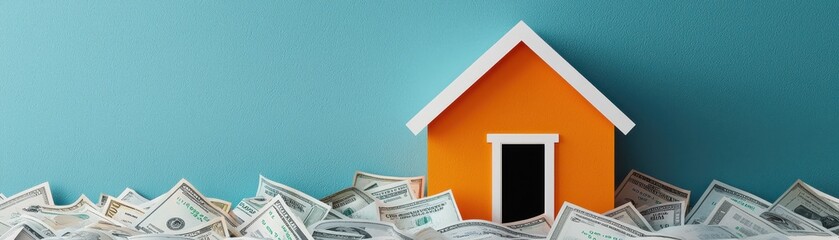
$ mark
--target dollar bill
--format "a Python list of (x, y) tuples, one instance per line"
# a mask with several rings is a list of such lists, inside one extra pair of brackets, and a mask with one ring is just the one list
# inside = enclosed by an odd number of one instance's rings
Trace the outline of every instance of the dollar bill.
[(319, 240), (345, 240), (364, 239), (364, 236), (359, 234), (342, 232), (326, 230), (314, 230), (312, 233), (313, 238)]
[(181, 233), (191, 228), (205, 224), (218, 217), (223, 217), (229, 226), (237, 226), (237, 224), (224, 212), (212, 205), (207, 198), (202, 195), (193, 185), (184, 179), (181, 179), (172, 189), (167, 192), (157, 205), (153, 207), (142, 217), (137, 221), (136, 228), (147, 233), (170, 233), (174, 234)]
[(401, 229), (410, 229), (418, 227), (432, 227), (436, 229), (443, 226), (449, 225), (462, 220), (451, 189), (436, 195), (412, 201), (404, 204), (383, 206), (379, 206), (380, 217), (382, 221), (390, 222)]
[(546, 214), (542, 214), (531, 218), (513, 222), (503, 223), (502, 225), (509, 228), (526, 233), (536, 235), (540, 235), (544, 236), (547, 235), (551, 227), (550, 222), (551, 222)]
[(38, 205), (25, 208), (23, 214), (27, 215), (47, 224), (59, 237), (65, 232), (56, 230), (81, 228), (99, 221), (104, 221), (119, 225), (121, 224), (105, 216), (99, 212), (99, 208), (85, 196), (81, 195), (74, 203), (68, 205), (62, 206)]
[(375, 199), (370, 195), (354, 187), (349, 187), (332, 194), (319, 200), (330, 205), (332, 209), (337, 211), (346, 216), (350, 216), (357, 211), (375, 202)]
[(97, 206), (100, 208), (104, 205), (107, 200), (107, 199), (112, 198), (112, 196), (102, 193), (100, 193), (98, 200)]
[(773, 205), (780, 205), (790, 210), (814, 223), (821, 224), (823, 228), (828, 229), (839, 227), (839, 208), (833, 204), (830, 198), (824, 193), (798, 179)]
[(531, 234), (515, 230), (502, 225), (482, 220), (467, 220), (440, 227), (438, 230), (442, 235), (450, 239), (471, 239), (485, 237), (490, 237), (494, 239), (544, 239), (546, 235), (541, 235)]
[(680, 188), (632, 169), (617, 189), (615, 195), (615, 203), (617, 207), (631, 201), (634, 206), (638, 208), (649, 205), (654, 205), (668, 202), (689, 201), (690, 191)]
[(125, 202), (135, 205), (140, 205), (144, 203), (149, 202), (150, 200), (144, 197), (131, 188), (126, 188), (117, 198)]
[(558, 239), (567, 240), (613, 239), (622, 239), (642, 237), (652, 237), (660, 239), (680, 239), (675, 237), (665, 235), (655, 234), (649, 232), (622, 222), (615, 219), (598, 214), (568, 202), (564, 202), (552, 226), (553, 226), (546, 239), (554, 240)]
[(812, 236), (836, 236), (834, 233), (824, 228), (819, 224), (811, 222), (790, 210), (780, 205), (773, 205), (766, 211), (760, 213), (759, 217), (783, 230), (790, 235), (797, 235), (801, 236), (805, 235)]
[(735, 234), (739, 238), (755, 236), (763, 234), (777, 233), (784, 234), (786, 232), (780, 229), (756, 215), (754, 215), (748, 210), (743, 209), (736, 203), (725, 197), (720, 200), (704, 223), (704, 225), (718, 225), (727, 227), (736, 230)]
[(407, 181), (400, 181), (384, 185), (379, 187), (379, 186), (370, 189), (364, 192), (368, 193), (385, 204), (399, 204), (411, 201), (415, 199), (415, 195), (412, 191), (411, 182), (406, 180)]
[(270, 198), (260, 197), (253, 197), (247, 198), (241, 200), (239, 204), (230, 212), (232, 218), (240, 224), (245, 222), (251, 220), (256, 213), (264, 206), (270, 201)]
[(638, 210), (641, 215), (645, 218), (652, 228), (656, 231), (669, 227), (683, 225), (684, 217), (686, 210), (686, 203), (682, 200), (677, 202), (671, 202), (665, 203), (644, 207)]
[(290, 207), (289, 209), (303, 221), (304, 225), (308, 226), (324, 219), (331, 208), (330, 206), (300, 191), (295, 189), (271, 180), (261, 175), (260, 176), (258, 190), (256, 195), (261, 197), (272, 198), (277, 195), (281, 195), (286, 204)]
[(260, 211), (255, 214), (253, 219), (240, 226), (237, 230), (242, 236), (246, 236), (259, 238), (282, 239), (290, 240), (305, 239), (314, 239), (305, 227), (303, 223), (290, 209), (285, 203), (282, 196), (274, 196)]
[(325, 220), (317, 223), (310, 227), (311, 231), (328, 231), (346, 233), (357, 235), (361, 235), (365, 239), (373, 238), (386, 239), (395, 239), (408, 240), (412, 239), (409, 235), (402, 231), (392, 224), (383, 222), (352, 219), (350, 220)]
[(45, 237), (32, 234), (30, 231), (27, 231), (28, 226), (24, 225), (17, 225), (11, 229), (1, 236), (0, 235), (0, 240), (39, 240), (45, 238)]
[(151, 234), (139, 235), (128, 237), (131, 240), (152, 240), (175, 239), (182, 239), (182, 238), (194, 240), (196, 239), (201, 240), (221, 240), (229, 238), (229, 232), (223, 218), (217, 218), (211, 221), (179, 234)]
[(207, 199), (211, 202), (210, 203), (217, 207), (221, 210), (225, 212), (229, 212), (232, 204), (229, 202), (224, 200), (213, 198), (209, 198)]
[(372, 203), (360, 209), (349, 216), (350, 218), (354, 219), (358, 219), (376, 221), (381, 221), (379, 207), (379, 203)]
[(41, 205), (43, 206), (54, 205), (49, 183), (45, 182), (23, 191), (5, 199), (0, 202), (0, 221), (7, 221), (16, 216), (25, 208), (32, 206)]
[(605, 216), (613, 218), (620, 221), (624, 223), (630, 224), (646, 231), (653, 231), (652, 227), (636, 208), (635, 208), (630, 201), (620, 206), (603, 214)]
[(343, 213), (338, 212), (333, 209), (331, 210), (330, 210), (324, 220), (328, 220), (345, 219), (350, 219), (350, 218), (344, 215), (343, 214)]
[(414, 199), (419, 199), (425, 196), (426, 179), (425, 176), (407, 177), (398, 177), (378, 175), (359, 171), (356, 171), (354, 179), (353, 186), (366, 191), (377, 188), (382, 186), (401, 181), (409, 181)]
[(3, 193), (0, 193), (0, 201), (4, 200), (6, 197)]
[(27, 214), (22, 214), (13, 219), (7, 222), (9, 225), (23, 227), (23, 231), (28, 235), (33, 236), (38, 239), (57, 236), (56, 233), (59, 230), (64, 230), (59, 228), (61, 224), (47, 221), (43, 221), (43, 216), (38, 216)]
[(105, 216), (128, 226), (136, 226), (140, 218), (145, 215), (145, 212), (140, 208), (131, 204), (115, 198), (108, 198), (106, 202), (102, 208)]
[(753, 214), (759, 214), (769, 208), (771, 204), (767, 201), (750, 193), (721, 182), (714, 179), (688, 215), (686, 223), (689, 224), (698, 224), (704, 222), (715, 206), (723, 197), (726, 197), (738, 204), (744, 209), (752, 211)]
[(656, 233), (678, 237), (682, 239), (699, 240), (722, 239), (733, 239), (738, 238), (735, 230), (725, 226), (715, 225), (710, 226), (706, 225), (697, 225), (688, 225), (674, 226), (657, 231)]

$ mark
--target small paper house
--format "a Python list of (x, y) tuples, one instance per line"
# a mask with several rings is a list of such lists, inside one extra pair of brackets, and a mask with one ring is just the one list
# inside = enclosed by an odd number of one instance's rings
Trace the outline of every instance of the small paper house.
[(564, 200), (600, 212), (613, 208), (614, 189), (614, 143), (615, 127), (626, 135), (636, 124), (630, 119), (530, 28), (523, 22), (519, 22), (440, 93), (406, 124), (415, 135), (427, 126), (428, 162), (428, 189), (430, 194), (452, 189), (464, 219), (490, 219), (495, 222), (508, 222), (520, 220), (547, 213), (551, 221)]

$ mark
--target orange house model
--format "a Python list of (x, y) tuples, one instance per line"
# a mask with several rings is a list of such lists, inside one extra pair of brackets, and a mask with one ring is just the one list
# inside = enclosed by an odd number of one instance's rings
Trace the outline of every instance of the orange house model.
[(406, 125), (415, 135), (427, 126), (428, 162), (428, 190), (430, 194), (452, 189), (464, 219), (490, 219), (495, 222), (506, 223), (546, 214), (550, 223), (563, 202), (568, 201), (601, 213), (613, 208), (614, 190), (614, 127), (626, 135), (636, 124), (630, 119), (530, 28), (523, 22), (519, 22), (409, 121)]

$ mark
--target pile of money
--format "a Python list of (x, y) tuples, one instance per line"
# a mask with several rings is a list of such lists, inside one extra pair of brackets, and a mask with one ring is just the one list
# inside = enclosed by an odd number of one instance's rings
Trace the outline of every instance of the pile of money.
[(256, 195), (241, 199), (237, 205), (225, 200), (207, 197), (185, 179), (180, 180), (167, 193), (149, 199), (129, 187), (117, 196), (101, 194), (96, 204), (84, 195), (70, 205), (55, 205), (49, 183), (43, 183), (8, 197), (0, 193), (0, 240), (78, 239), (83, 240), (164, 239), (198, 239), (203, 240), (226, 239), (418, 239), (441, 240), (472, 239), (608, 239), (612, 240), (635, 239), (839, 239), (839, 200), (798, 180), (772, 204), (750, 193), (715, 180), (692, 207), (688, 205), (691, 192), (634, 170), (626, 176), (615, 192), (616, 209), (599, 214), (566, 201), (554, 218), (545, 214), (519, 221), (500, 224), (478, 219), (464, 220), (461, 215), (453, 191), (445, 191), (426, 197), (426, 177), (396, 177), (356, 172), (351, 186), (319, 199), (264, 176), (259, 176)]

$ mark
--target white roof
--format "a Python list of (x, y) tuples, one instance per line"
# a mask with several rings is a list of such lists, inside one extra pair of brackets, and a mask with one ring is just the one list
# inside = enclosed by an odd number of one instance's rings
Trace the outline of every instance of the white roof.
[(616, 127), (626, 135), (635, 126), (634, 122), (630, 119), (584, 77), (551, 47), (528, 26), (521, 20), (508, 32), (482, 55), (408, 122), (406, 126), (416, 135), (429, 124), (483, 75), (519, 43), (523, 42), (598, 110)]

